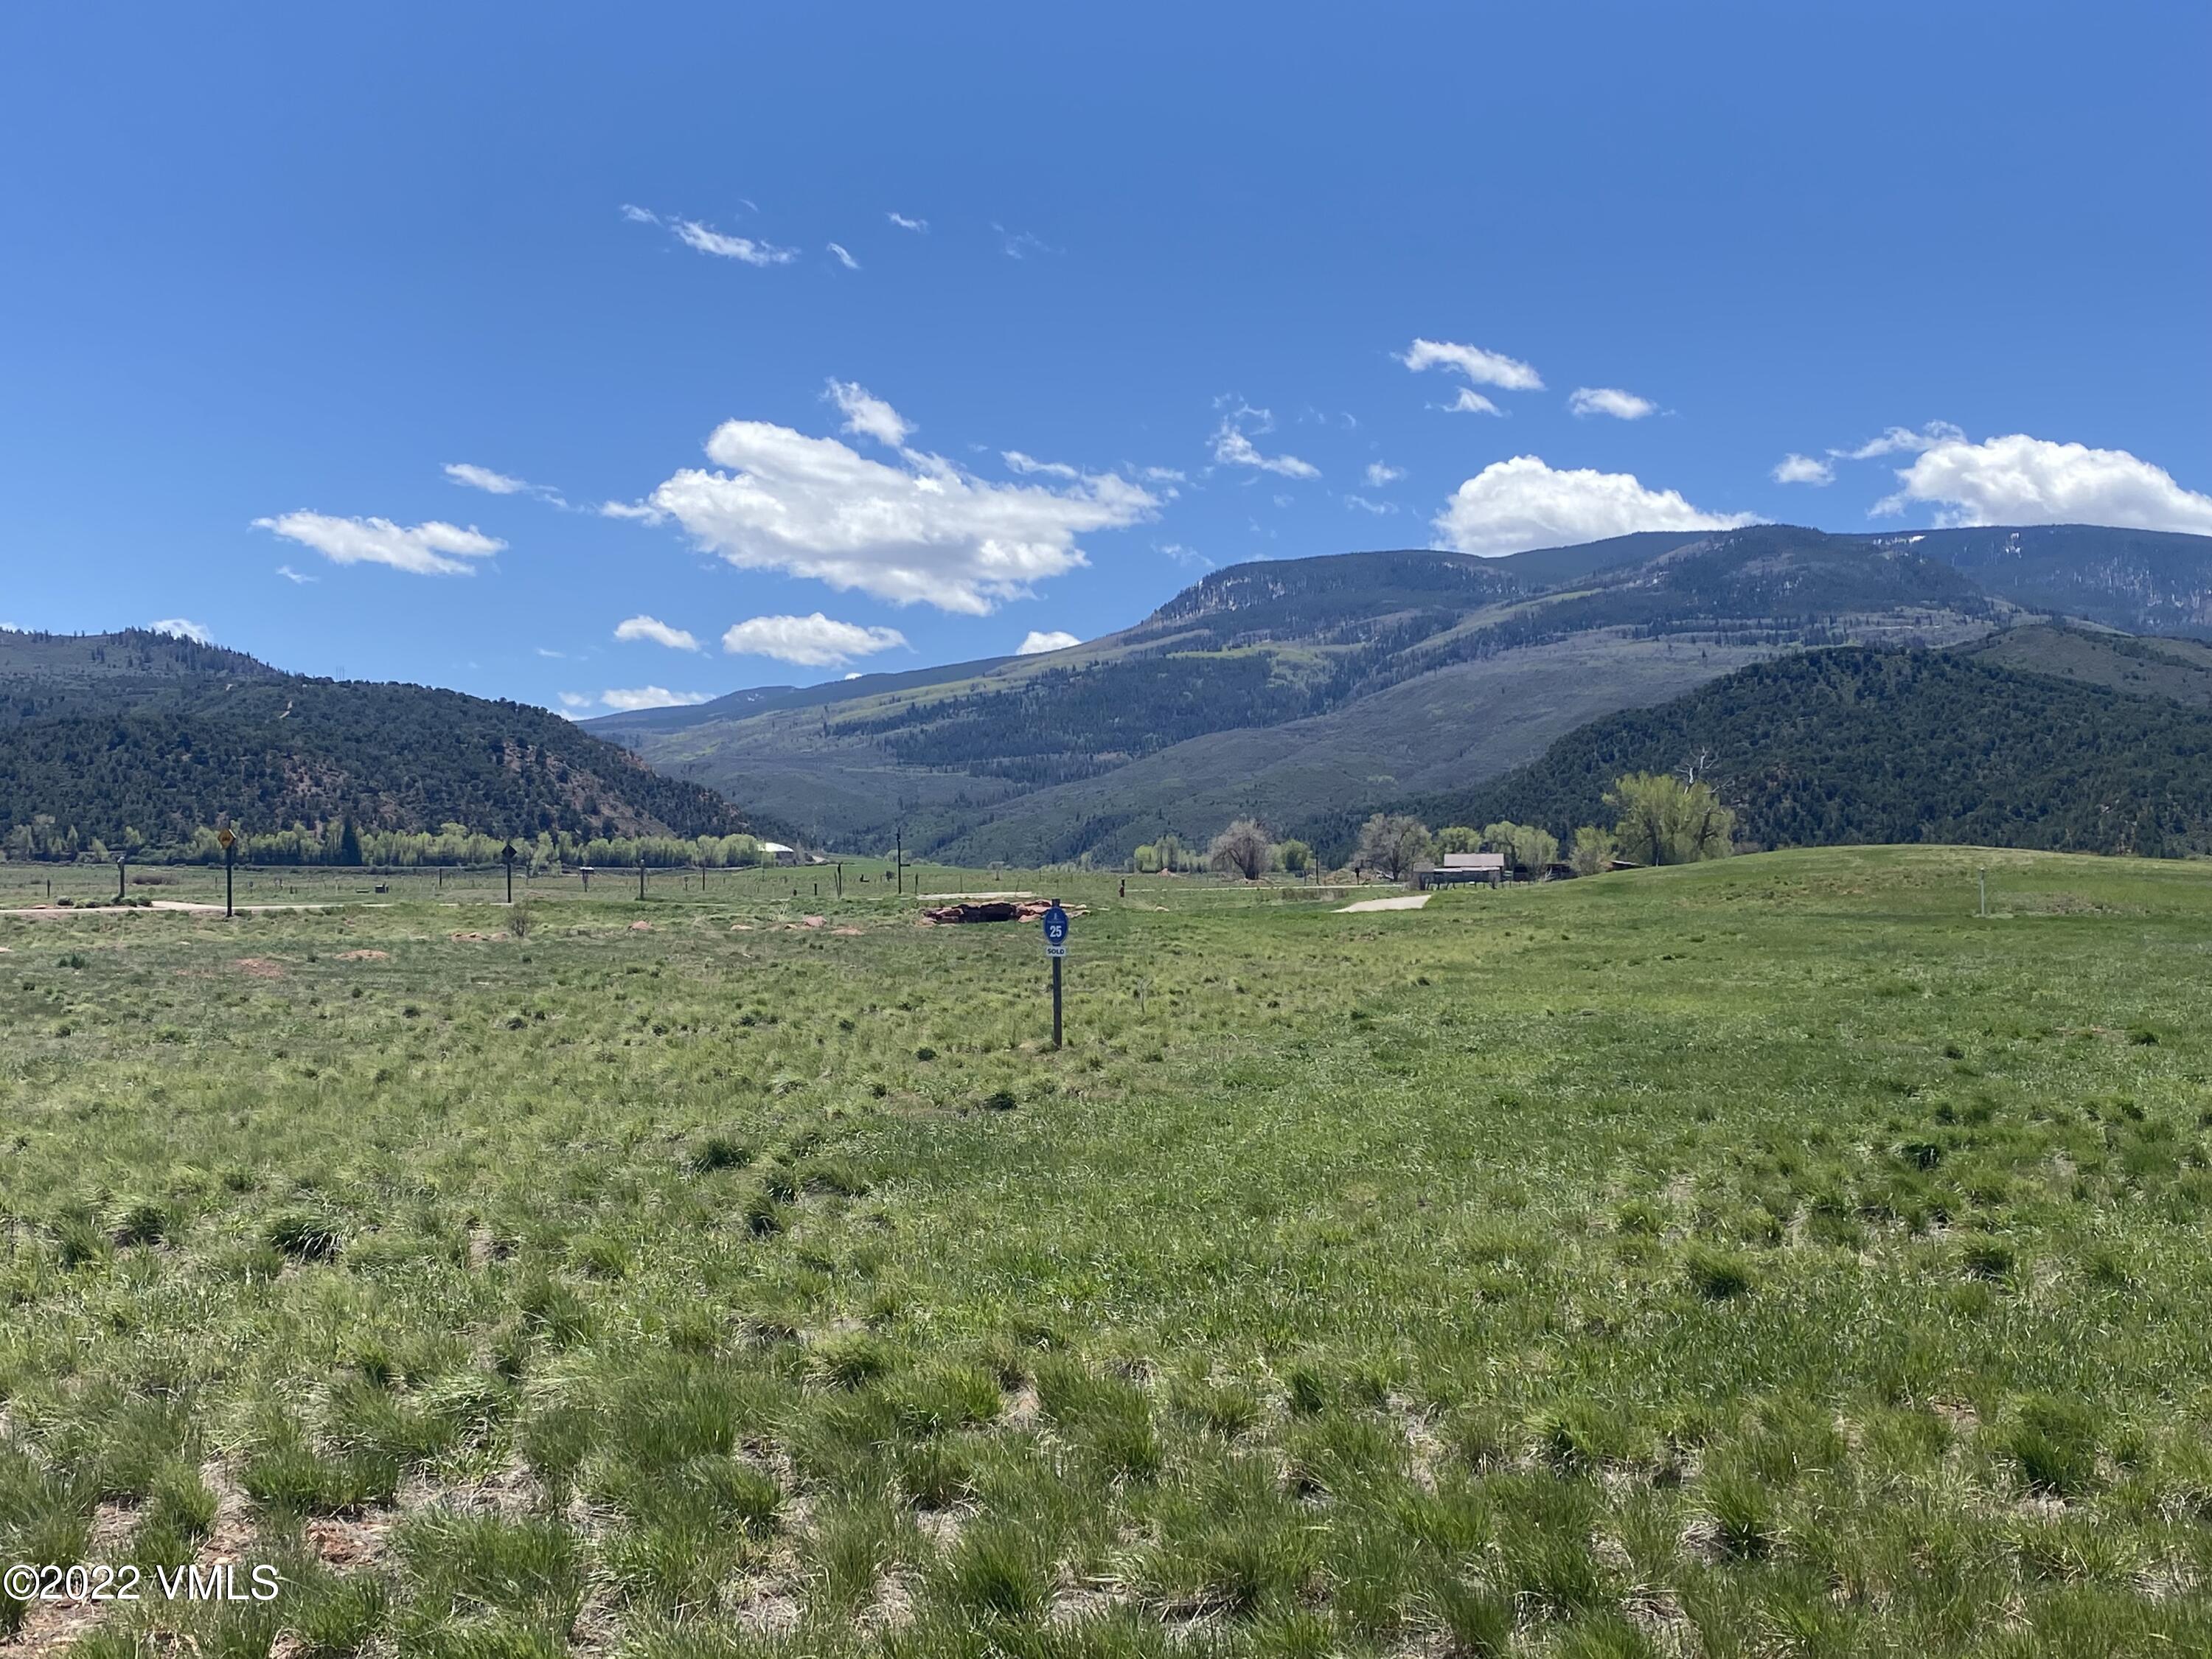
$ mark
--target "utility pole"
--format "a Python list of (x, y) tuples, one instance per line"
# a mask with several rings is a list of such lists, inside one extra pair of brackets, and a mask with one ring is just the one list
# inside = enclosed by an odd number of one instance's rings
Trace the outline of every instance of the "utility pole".
[(896, 894), (902, 896), (903, 891), (902, 824), (895, 830), (895, 866), (896, 873)]

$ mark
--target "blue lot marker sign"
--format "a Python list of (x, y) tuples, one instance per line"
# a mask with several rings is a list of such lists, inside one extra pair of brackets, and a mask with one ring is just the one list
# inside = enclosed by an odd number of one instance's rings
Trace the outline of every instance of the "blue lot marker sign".
[(1052, 962), (1053, 1047), (1057, 1050), (1062, 1044), (1062, 963), (1067, 953), (1066, 941), (1070, 929), (1070, 918), (1055, 898), (1041, 919), (1046, 953)]

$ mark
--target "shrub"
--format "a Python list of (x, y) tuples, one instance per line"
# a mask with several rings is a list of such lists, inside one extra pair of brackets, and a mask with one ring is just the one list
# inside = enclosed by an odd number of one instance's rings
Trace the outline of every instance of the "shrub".
[(704, 1173), (743, 1168), (750, 1164), (755, 1155), (751, 1147), (727, 1134), (710, 1133), (702, 1139), (694, 1149), (690, 1158), (690, 1168), (696, 1172)]
[(1728, 1300), (1745, 1294), (1753, 1289), (1754, 1280), (1750, 1267), (1740, 1258), (1717, 1250), (1699, 1248), (1690, 1250), (1684, 1257), (1683, 1269), (1686, 1280), (1697, 1294), (1708, 1300)]
[(335, 1259), (341, 1249), (341, 1235), (337, 1222), (325, 1215), (304, 1211), (289, 1211), (272, 1218), (262, 1229), (263, 1242), (283, 1255), (302, 1261), (328, 1261)]
[(2013, 1423), (2000, 1438), (2000, 1446), (2017, 1463), (2023, 1482), (2031, 1492), (2066, 1498), (2081, 1495), (2095, 1482), (2098, 1440), (2096, 1419), (2087, 1406), (2046, 1395), (2033, 1395), (2022, 1401)]

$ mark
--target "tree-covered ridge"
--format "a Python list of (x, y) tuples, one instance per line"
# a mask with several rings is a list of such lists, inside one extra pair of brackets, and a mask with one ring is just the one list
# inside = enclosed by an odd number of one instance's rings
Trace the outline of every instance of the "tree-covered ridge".
[(1539, 760), (1486, 785), (1412, 804), (1431, 822), (1523, 819), (1567, 835), (1578, 824), (1603, 822), (1605, 792), (1625, 773), (1694, 770), (1738, 816), (1739, 834), (1759, 846), (1939, 842), (2160, 856), (2212, 851), (2212, 715), (2161, 698), (2130, 696), (2103, 687), (1999, 668), (1954, 653), (1842, 648), (1783, 658), (1738, 672), (1668, 704), (1598, 720), (1563, 738)]
[[(120, 846), (132, 831), (151, 846), (179, 844), (220, 817), (258, 832), (354, 823), (365, 830), (433, 831), (453, 823), (492, 836), (727, 836), (747, 828), (743, 813), (712, 791), (654, 774), (634, 756), (538, 708), (416, 686), (272, 677), (192, 677), (149, 693), (139, 688), (100, 713), (68, 712), (0, 725), (0, 830), (15, 853), (65, 853), (95, 838)], [(9, 693), (40, 680), (5, 681)]]

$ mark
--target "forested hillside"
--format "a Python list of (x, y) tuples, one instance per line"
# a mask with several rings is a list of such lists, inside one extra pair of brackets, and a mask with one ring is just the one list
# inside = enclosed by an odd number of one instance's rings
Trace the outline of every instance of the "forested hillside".
[[(1738, 835), (1760, 846), (1944, 842), (2158, 856), (2212, 851), (2212, 714), (2164, 697), (2126, 695), (2104, 686), (1998, 667), (1962, 653), (1841, 649), (1784, 657), (1740, 671), (1657, 708), (1615, 714), (1568, 734), (1538, 760), (1489, 783), (1406, 803), (1431, 823), (1534, 822), (1564, 836), (1580, 824), (1611, 822), (1602, 799), (1615, 779), (1629, 772), (1695, 770), (1738, 815)], [(1306, 826), (1328, 843), (1346, 838), (1349, 828), (1340, 822)]]
[(361, 828), (434, 832), (450, 822), (489, 835), (731, 835), (747, 828), (744, 814), (715, 793), (655, 775), (634, 756), (540, 708), (410, 685), (337, 682), (288, 676), (237, 653), (142, 634), (70, 639), (0, 633), (0, 833), (11, 856), (66, 854), (95, 839), (119, 847), (133, 834), (154, 847), (181, 842), (220, 817), (252, 831), (353, 822)]

